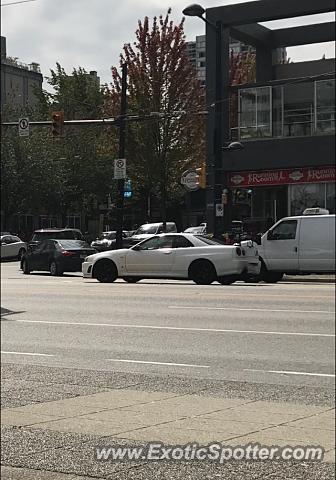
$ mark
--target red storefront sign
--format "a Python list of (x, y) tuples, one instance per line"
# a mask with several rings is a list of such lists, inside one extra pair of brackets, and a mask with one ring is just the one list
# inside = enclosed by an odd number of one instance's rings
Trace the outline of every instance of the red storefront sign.
[(306, 168), (285, 169), (277, 170), (251, 171), (233, 172), (229, 173), (228, 186), (233, 187), (246, 187), (291, 184), (314, 183), (323, 183), (335, 181), (335, 166), (324, 166), (326, 167)]

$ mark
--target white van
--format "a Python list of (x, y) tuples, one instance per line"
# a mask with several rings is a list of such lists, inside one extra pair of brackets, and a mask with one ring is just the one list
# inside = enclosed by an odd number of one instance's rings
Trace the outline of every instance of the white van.
[[(322, 274), (335, 273), (335, 215), (328, 215), (322, 214), (306, 215), (283, 218), (268, 230), (261, 238), (261, 245), (258, 249), (260, 253), (261, 267), (261, 279), (269, 283), (280, 281), (284, 273), (289, 274), (308, 274), (315, 273)], [(313, 209), (308, 209), (303, 213), (310, 213)]]

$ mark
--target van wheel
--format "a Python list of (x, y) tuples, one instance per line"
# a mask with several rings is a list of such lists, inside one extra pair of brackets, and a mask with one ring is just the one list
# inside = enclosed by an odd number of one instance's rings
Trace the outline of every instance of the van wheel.
[(237, 275), (225, 275), (227, 276), (222, 276), (217, 279), (220, 284), (225, 285), (229, 285), (233, 283), (239, 279), (239, 276)]
[(114, 263), (109, 260), (101, 260), (94, 265), (93, 277), (96, 278), (99, 282), (104, 283), (112, 283), (117, 279), (118, 275), (117, 269)]
[(280, 272), (276, 272), (268, 271), (263, 261), (261, 265), (260, 277), (261, 281), (263, 281), (267, 283), (276, 283), (282, 279), (284, 274), (285, 273)]
[(215, 281), (217, 277), (215, 269), (213, 265), (210, 261), (206, 260), (197, 260), (190, 265), (189, 270), (189, 278), (199, 285), (209, 285)]

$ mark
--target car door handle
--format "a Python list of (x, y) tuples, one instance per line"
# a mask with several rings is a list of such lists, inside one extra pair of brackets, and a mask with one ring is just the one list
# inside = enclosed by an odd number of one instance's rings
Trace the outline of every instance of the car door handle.
[(167, 254), (171, 254), (172, 252), (172, 250), (162, 250), (162, 253)]

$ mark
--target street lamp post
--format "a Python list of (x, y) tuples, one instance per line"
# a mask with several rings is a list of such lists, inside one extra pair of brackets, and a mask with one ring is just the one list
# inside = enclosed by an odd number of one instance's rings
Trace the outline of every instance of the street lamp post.
[[(204, 17), (205, 10), (201, 5), (193, 4), (183, 9), (183, 14), (187, 16), (195, 16), (201, 19), (214, 30), (216, 35), (215, 40), (215, 97), (214, 102), (215, 122), (213, 134), (213, 151), (212, 174), (212, 209), (213, 213), (212, 218), (212, 232), (215, 237), (220, 237), (220, 229), (219, 218), (216, 214), (216, 204), (222, 204), (222, 191), (223, 191), (221, 179), (222, 165), (222, 151), (240, 150), (244, 146), (239, 142), (232, 142), (223, 146), (222, 140), (223, 116), (223, 106), (222, 87), (223, 83), (222, 72), (222, 22), (217, 20), (216, 24), (209, 21)], [(225, 218), (228, 219), (228, 212), (225, 212)]]

